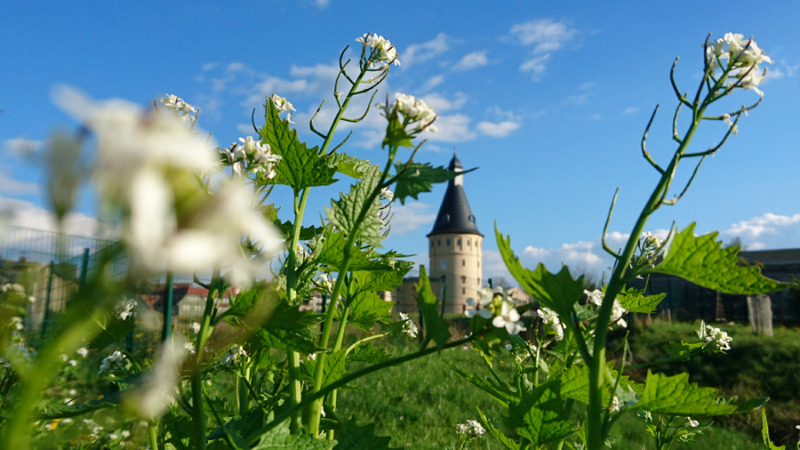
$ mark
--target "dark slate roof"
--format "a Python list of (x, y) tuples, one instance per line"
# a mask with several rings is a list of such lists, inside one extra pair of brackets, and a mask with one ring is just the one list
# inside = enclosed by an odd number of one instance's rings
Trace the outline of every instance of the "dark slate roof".
[[(472, 213), (464, 190), (462, 185), (457, 185), (454, 178), (448, 182), (448, 186), (446, 191), (433, 228), (427, 236), (449, 233), (462, 233), (475, 234), (483, 236), (478, 230), (475, 217)], [(455, 153), (449, 165), (449, 170), (454, 171), (463, 171), (462, 166)]]

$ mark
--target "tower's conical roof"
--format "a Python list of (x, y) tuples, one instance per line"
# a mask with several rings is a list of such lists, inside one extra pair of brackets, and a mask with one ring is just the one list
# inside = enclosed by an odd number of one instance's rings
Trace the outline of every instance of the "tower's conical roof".
[[(427, 236), (448, 233), (462, 233), (475, 234), (483, 236), (478, 230), (475, 217), (472, 213), (464, 190), (462, 184), (462, 176), (460, 175), (455, 178), (450, 180), (437, 216), (433, 229)], [(449, 165), (449, 170), (454, 171), (462, 171), (462, 165), (454, 153), (453, 157)]]

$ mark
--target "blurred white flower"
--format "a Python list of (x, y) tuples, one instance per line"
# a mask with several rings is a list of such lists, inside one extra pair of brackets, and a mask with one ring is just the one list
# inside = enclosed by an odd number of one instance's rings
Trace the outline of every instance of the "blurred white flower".
[[(627, 322), (621, 317), (628, 312), (622, 307), (619, 301), (615, 298), (612, 306), (612, 310), (609, 325), (617, 324), (623, 328), (627, 328)], [(598, 307), (598, 310), (601, 307), (604, 300), (604, 292), (598, 289), (592, 291), (584, 290), (584, 294), (587, 295), (587, 300)]]
[(177, 385), (180, 379), (180, 367), (187, 354), (185, 350), (184, 343), (179, 335), (173, 335), (163, 346), (159, 357), (156, 361), (151, 372), (144, 375), (141, 385), (133, 389), (125, 395), (123, 401), (127, 409), (141, 418), (151, 421), (161, 416), (174, 401), (177, 393)]
[(437, 131), (436, 127), (432, 125), (438, 116), (433, 109), (422, 100), (410, 95), (404, 94), (399, 92), (395, 94), (395, 102), (389, 103), (378, 103), (376, 106), (381, 109), (386, 117), (390, 117), (395, 112), (402, 114), (404, 126), (412, 126), (411, 130), (414, 132), (428, 131), (433, 133)]
[(418, 329), (415, 323), (409, 318), (407, 314), (403, 313), (400, 313), (401, 320), (404, 322), (402, 332), (406, 334), (412, 338), (416, 338), (418, 334)]
[(543, 320), (545, 327), (549, 328), (551, 333), (555, 334), (555, 340), (559, 341), (563, 339), (564, 335), (564, 327), (560, 320), (558, 314), (554, 311), (546, 307), (542, 307), (537, 311), (537, 315)]
[(492, 324), (499, 329), (505, 327), (509, 334), (516, 334), (526, 329), (520, 323), (521, 317), (515, 308), (512, 302), (505, 299), (503, 299), (501, 304), (500, 311), (493, 319)]
[(398, 58), (397, 51), (390, 41), (374, 33), (368, 33), (358, 38), (355, 41), (362, 43), (365, 48), (369, 48), (377, 51), (371, 64), (374, 66), (381, 66), (385, 69), (392, 63), (398, 66), (401, 64)]
[(724, 331), (716, 327), (710, 325), (706, 325), (702, 320), (700, 327), (697, 331), (698, 337), (706, 343), (714, 346), (716, 351), (723, 352), (731, 349), (730, 344), (733, 339)]
[(290, 123), (295, 123), (291, 121), (292, 114), (296, 111), (292, 103), (288, 101), (283, 97), (279, 96), (273, 93), (270, 98), (272, 102), (280, 114), (284, 112), (288, 112), (286, 120)]
[(456, 428), (457, 434), (467, 437), (480, 437), (486, 432), (481, 423), (475, 420), (467, 420), (466, 424), (457, 424)]

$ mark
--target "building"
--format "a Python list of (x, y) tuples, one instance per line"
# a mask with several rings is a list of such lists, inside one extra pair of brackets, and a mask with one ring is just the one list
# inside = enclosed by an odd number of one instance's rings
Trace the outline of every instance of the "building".
[[(477, 228), (475, 216), (472, 214), (463, 185), (463, 175), (458, 175), (449, 182), (432, 230), (428, 233), (429, 263), (427, 270), (433, 291), (445, 313), (463, 314), (466, 310), (466, 300), (477, 295), (476, 289), (482, 285), (482, 244), (483, 236)], [(396, 310), (400, 312), (412, 312), (417, 310), (415, 299), (415, 289), (419, 278), (409, 278), (404, 280), (404, 284), (393, 293), (393, 297), (396, 301)], [(461, 172), (463, 168), (455, 153), (448, 167), (452, 172)]]

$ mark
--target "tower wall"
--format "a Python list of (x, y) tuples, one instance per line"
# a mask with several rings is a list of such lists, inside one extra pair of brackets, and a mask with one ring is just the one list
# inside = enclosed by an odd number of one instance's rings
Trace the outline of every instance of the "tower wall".
[(442, 301), (442, 276), (444, 276), (444, 284), (446, 288), (444, 295), (445, 313), (463, 314), (466, 309), (466, 299), (471, 298), (477, 298), (477, 289), (483, 284), (481, 263), (482, 259), (482, 236), (478, 234), (464, 233), (443, 233), (429, 236), (429, 274), (431, 281), (431, 285), (437, 297)]

